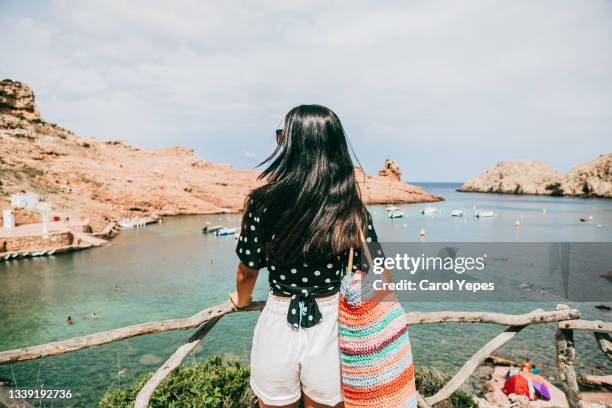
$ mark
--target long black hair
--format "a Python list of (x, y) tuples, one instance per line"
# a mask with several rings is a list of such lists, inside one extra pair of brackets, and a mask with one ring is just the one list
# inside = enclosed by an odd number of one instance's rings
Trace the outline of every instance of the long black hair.
[(279, 264), (289, 264), (302, 261), (312, 263), (328, 259), (332, 256), (342, 254), (351, 247), (359, 248), (359, 230), (365, 225), (366, 210), (362, 202), (355, 175), (355, 170), (342, 124), (336, 114), (328, 108), (318, 105), (302, 105), (292, 109), (286, 116), (282, 132), (277, 132), (277, 146), (273, 153), (261, 164), (270, 163), (260, 176), (267, 183), (251, 192), (247, 199), (247, 210), (265, 209), (265, 215), (260, 218), (264, 237), (265, 255), (272, 261)]

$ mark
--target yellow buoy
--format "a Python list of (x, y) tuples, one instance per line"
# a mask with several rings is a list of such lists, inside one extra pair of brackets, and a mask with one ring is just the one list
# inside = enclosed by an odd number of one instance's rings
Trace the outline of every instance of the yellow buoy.
[(424, 229), (422, 227), (419, 232), (420, 237), (421, 236), (425, 236), (426, 233)]

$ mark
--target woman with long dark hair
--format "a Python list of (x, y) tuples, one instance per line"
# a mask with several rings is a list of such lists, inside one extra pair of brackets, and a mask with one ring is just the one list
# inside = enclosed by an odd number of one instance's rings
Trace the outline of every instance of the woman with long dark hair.
[[(269, 271), (270, 295), (256, 325), (251, 355), (251, 386), (262, 407), (273, 406), (295, 407), (302, 396), (306, 407), (342, 406), (343, 402), (338, 343), (338, 291), (347, 264), (349, 248), (360, 248), (360, 230), (369, 242), (377, 240), (370, 216), (361, 199), (354, 168), (342, 124), (336, 114), (327, 108), (317, 105), (302, 105), (291, 110), (286, 116), (283, 130), (277, 133), (277, 148), (263, 163), (270, 163), (260, 176), (267, 183), (249, 193), (236, 252), (240, 260), (237, 272), (237, 291), (229, 295), (237, 308), (249, 306), (259, 269), (266, 267)], [(354, 269), (361, 268), (359, 251), (355, 251)]]

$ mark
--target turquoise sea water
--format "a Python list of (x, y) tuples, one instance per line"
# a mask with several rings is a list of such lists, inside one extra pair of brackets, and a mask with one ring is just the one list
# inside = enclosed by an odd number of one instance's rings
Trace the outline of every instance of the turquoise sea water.
[[(212, 215), (166, 218), (163, 223), (141, 229), (124, 231), (110, 245), (97, 249), (53, 257), (0, 263), (0, 351), (53, 341), (147, 321), (183, 317), (224, 301), (228, 292), (233, 290), (236, 263), (234, 238), (202, 235), (201, 228), (207, 222), (238, 226), (241, 215)], [(407, 216), (390, 221), (383, 206), (370, 207), (381, 241), (418, 241), (420, 228), (426, 229), (425, 241), (435, 242), (559, 242), (563, 241), (612, 242), (612, 200), (497, 195), (456, 192), (457, 184), (422, 183), (426, 191), (446, 197), (447, 201), (434, 204), (441, 211), (437, 217), (425, 217), (419, 213), (425, 204), (401, 205)], [(42, 384), (47, 388), (71, 389), (75, 395), (71, 402), (54, 406), (94, 406), (105, 391), (132, 382), (141, 372), (154, 370), (189, 336), (190, 332), (175, 332), (140, 337), (113, 344), (42, 359), (0, 367), (0, 377), (13, 379), (19, 387), (33, 387)], [(469, 356), (504, 328), (490, 325), (445, 324), (417, 326), (410, 328), (416, 363), (451, 371), (458, 368)], [(211, 354), (230, 353), (248, 361), (251, 336), (258, 314), (254, 312), (231, 315), (221, 320), (194, 355), (186, 359), (185, 365)], [(500, 354), (516, 358), (530, 357), (545, 368), (554, 366), (554, 325), (527, 328), (501, 350)], [(408, 310), (487, 310), (520, 313), (539, 307), (551, 309), (555, 304), (537, 303), (462, 303), (428, 302), (405, 304)], [(612, 366), (598, 350), (591, 334), (576, 333), (578, 367), (581, 372), (609, 373)], [(585, 318), (612, 320), (612, 314), (594, 309), (594, 303), (573, 304), (581, 309)], [(264, 299), (267, 292), (267, 272), (262, 270), (254, 298)], [(472, 216), (474, 208), (496, 212), (497, 216), (491, 219), (477, 219)], [(450, 212), (454, 208), (464, 210), (465, 218), (451, 218)], [(581, 223), (578, 218), (593, 216), (593, 223)], [(69, 327), (64, 321), (70, 314), (76, 323)], [(513, 226), (518, 218), (522, 224), (518, 229)], [(602, 286), (611, 284), (602, 279)]]

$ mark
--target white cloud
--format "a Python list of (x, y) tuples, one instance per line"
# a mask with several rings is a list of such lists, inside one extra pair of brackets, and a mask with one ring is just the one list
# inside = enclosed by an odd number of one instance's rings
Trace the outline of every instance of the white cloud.
[(54, 1), (37, 5), (15, 1), (0, 3), (0, 26), (4, 51), (0, 55), (0, 75), (27, 82), (35, 89), (43, 115), (85, 136), (126, 139), (130, 143), (148, 146), (188, 145), (205, 158), (250, 167), (265, 158), (274, 144), (274, 130), (287, 110), (300, 103), (322, 103), (337, 111), (346, 126), (360, 160), (370, 172), (376, 170), (387, 156), (398, 160), (409, 180), (462, 180), (501, 160), (523, 158), (545, 161), (564, 171), (573, 164), (612, 150), (609, 134), (612, 129), (612, 48), (610, 44), (612, 8), (609, 2), (519, 1), (424, 2), (310, 1), (236, 1), (218, 2), (193, 0), (177, 2), (80, 2)]

